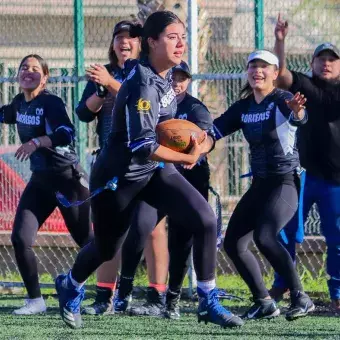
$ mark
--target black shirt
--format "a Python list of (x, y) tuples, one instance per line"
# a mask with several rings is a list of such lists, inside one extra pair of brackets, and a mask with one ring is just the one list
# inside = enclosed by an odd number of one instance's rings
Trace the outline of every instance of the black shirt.
[(297, 126), (299, 126), (307, 121), (307, 114), (302, 121), (294, 120), (292, 113), (284, 100), (290, 99), (294, 96), (289, 92), (278, 89), (274, 89), (271, 93), (264, 98), (261, 103), (257, 104), (253, 96), (241, 100), (232, 105), (227, 111), (218, 118), (214, 120), (214, 126), (217, 140), (224, 137), (242, 128), (244, 135), (250, 146), (251, 166), (252, 172), (255, 177), (265, 178), (272, 175), (282, 175), (293, 172), (299, 165), (299, 158), (296, 146), (296, 136)]
[(155, 129), (157, 124), (163, 121), (174, 117), (177, 107), (175, 94), (171, 86), (171, 72), (168, 73), (165, 79), (159, 76), (148, 62), (147, 60), (141, 61), (133, 61), (134, 66), (126, 78), (121, 87), (117, 96), (112, 117), (112, 127), (107, 143), (100, 154), (92, 172), (92, 186), (94, 189), (99, 186), (105, 185), (107, 181), (114, 177), (123, 178), (134, 181), (141, 180), (151, 175), (155, 169), (159, 166), (159, 162), (148, 159), (157, 149), (159, 145), (156, 139), (156, 134)]
[[(86, 104), (87, 99), (93, 95), (96, 91), (95, 83), (91, 81), (88, 81), (83, 93), (82, 97), (76, 109), (76, 113), (81, 121), (88, 122), (93, 121), (97, 116), (97, 124), (96, 131), (99, 137), (99, 145), (101, 149), (103, 147), (108, 137), (111, 130), (112, 118), (112, 113), (115, 101), (115, 97), (112, 93), (108, 93), (105, 98), (102, 106), (99, 112), (95, 113), (89, 110)], [(125, 78), (123, 70), (119, 67), (111, 68), (110, 65), (104, 65), (113, 78), (122, 83)]]
[[(213, 121), (210, 113), (205, 105), (200, 101), (187, 93), (182, 101), (178, 104), (176, 113), (175, 118), (187, 120), (192, 122), (205, 131), (211, 136), (215, 138), (213, 127)], [(178, 168), (183, 175), (185, 176), (186, 173), (198, 171), (198, 167), (203, 167), (208, 168), (207, 157), (203, 157), (192, 170), (186, 170), (178, 166)]]
[(24, 94), (18, 94), (9, 105), (2, 106), (0, 110), (0, 123), (16, 124), (20, 140), (23, 144), (35, 138), (48, 135), (52, 142), (52, 148), (38, 148), (30, 157), (30, 168), (32, 172), (43, 171), (60, 171), (71, 165), (76, 164), (78, 161), (74, 146), (75, 130), (69, 118), (63, 101), (58, 97), (45, 90), (31, 101), (26, 103)]
[(332, 84), (315, 77), (311, 78), (301, 73), (296, 72), (292, 72), (293, 78), (293, 83), (290, 89), (292, 93), (301, 92), (307, 99), (306, 106), (309, 117), (308, 122), (300, 129), (298, 139), (298, 147), (300, 155), (301, 165), (311, 174), (326, 180), (333, 181), (340, 185), (340, 88), (340, 84)]

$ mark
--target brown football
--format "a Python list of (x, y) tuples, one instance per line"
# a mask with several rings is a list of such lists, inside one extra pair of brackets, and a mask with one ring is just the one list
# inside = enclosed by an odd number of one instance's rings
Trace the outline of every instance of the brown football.
[(189, 152), (192, 146), (190, 136), (192, 135), (196, 137), (199, 144), (203, 141), (205, 136), (204, 131), (200, 129), (197, 125), (189, 121), (180, 119), (171, 119), (165, 121), (161, 123), (156, 126), (156, 131), (158, 143), (166, 147), (178, 152), (185, 153)]

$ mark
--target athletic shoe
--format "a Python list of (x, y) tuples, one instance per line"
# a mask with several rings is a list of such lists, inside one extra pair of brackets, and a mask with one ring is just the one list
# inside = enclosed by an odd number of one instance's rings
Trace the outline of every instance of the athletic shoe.
[(87, 306), (82, 310), (82, 314), (97, 315), (103, 315), (114, 314), (113, 301), (113, 293), (112, 289), (108, 288), (98, 287), (97, 285), (96, 290), (97, 292), (95, 301), (91, 305)]
[(180, 312), (179, 303), (181, 294), (180, 290), (179, 292), (174, 292), (170, 290), (168, 290), (166, 296), (166, 303), (164, 315), (167, 318), (171, 319), (176, 320), (180, 319)]
[(229, 311), (220, 304), (218, 298), (218, 291), (216, 288), (207, 293), (203, 292), (198, 286), (197, 291), (199, 299), (199, 304), (197, 313), (198, 317), (198, 322), (204, 321), (206, 324), (209, 322), (222, 326), (223, 328), (230, 327), (236, 327), (241, 326), (245, 323), (242, 319), (236, 316)]
[(118, 284), (118, 289), (116, 290), (116, 294), (114, 298), (114, 304), (113, 308), (115, 313), (124, 313), (128, 308), (132, 300), (133, 283), (133, 279), (121, 277)]
[(80, 328), (82, 325), (82, 321), (80, 313), (80, 309), (81, 303), (84, 298), (85, 291), (84, 287), (78, 289), (71, 283), (66, 275), (59, 275), (55, 281), (56, 290), (58, 295), (59, 303), (59, 308), (62, 319), (69, 327), (74, 328)]
[(165, 294), (163, 293), (158, 292), (154, 287), (148, 287), (147, 290), (147, 302), (140, 306), (131, 307), (129, 314), (132, 316), (146, 316), (161, 317), (164, 315), (165, 303)]
[(46, 305), (44, 299), (41, 297), (33, 299), (26, 299), (25, 301), (25, 305), (22, 307), (13, 311), (12, 315), (28, 315), (41, 314), (46, 312)]
[(312, 301), (308, 295), (299, 291), (295, 294), (291, 294), (291, 305), (287, 313), (286, 314), (286, 320), (291, 321), (292, 321), (298, 318), (306, 316), (309, 312), (311, 312), (315, 310), (315, 306)]
[(132, 300), (132, 295), (130, 294), (126, 296), (123, 297), (119, 295), (119, 290), (114, 299), (113, 310), (114, 308), (114, 313), (123, 313), (128, 309), (129, 305)]
[(275, 301), (272, 299), (257, 299), (254, 304), (243, 316), (244, 317), (241, 318), (250, 320), (261, 319), (271, 319), (279, 316), (280, 314), (280, 310), (276, 305)]
[(112, 301), (108, 302), (100, 302), (96, 301), (90, 305), (83, 308), (82, 313), (82, 314), (93, 315), (105, 315), (114, 314), (114, 310)]
[(273, 300), (274, 299), (277, 302), (279, 302), (283, 300), (284, 299), (284, 295), (288, 293), (289, 291), (289, 289), (284, 287), (277, 287), (273, 286), (269, 291), (269, 294)]

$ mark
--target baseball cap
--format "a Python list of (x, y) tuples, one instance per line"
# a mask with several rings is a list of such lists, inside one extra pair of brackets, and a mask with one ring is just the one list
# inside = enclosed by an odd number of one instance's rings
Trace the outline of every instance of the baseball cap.
[(188, 77), (188, 78), (192, 78), (192, 77), (189, 66), (188, 65), (185, 61), (180, 61), (182, 62), (178, 65), (174, 67), (173, 68), (172, 70), (173, 72), (178, 71), (184, 72)]
[(275, 66), (279, 67), (279, 61), (277, 56), (271, 52), (266, 50), (256, 50), (250, 54), (248, 58), (247, 63), (248, 64), (252, 61), (258, 59), (266, 62), (271, 65), (277, 65)]
[(124, 20), (119, 22), (115, 25), (113, 32), (113, 37), (114, 37), (119, 33), (123, 31), (125, 31), (129, 32), (131, 37), (136, 37), (141, 35), (142, 31), (142, 26), (139, 24), (135, 24), (130, 21)]
[(334, 45), (332, 43), (326, 42), (328, 43), (324, 43), (316, 47), (316, 48), (313, 54), (313, 58), (317, 57), (321, 52), (325, 51), (329, 51), (333, 52), (334, 55), (338, 58), (340, 58), (340, 52), (338, 48)]

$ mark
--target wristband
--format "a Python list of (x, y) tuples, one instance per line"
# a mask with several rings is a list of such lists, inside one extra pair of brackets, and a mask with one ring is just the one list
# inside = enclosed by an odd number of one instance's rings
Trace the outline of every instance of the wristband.
[(97, 83), (95, 83), (96, 89), (96, 95), (100, 98), (105, 98), (108, 93), (107, 87), (106, 89), (104, 86)]
[(31, 140), (36, 147), (37, 148), (39, 148), (41, 145), (41, 143), (39, 139), (38, 138), (34, 138)]

